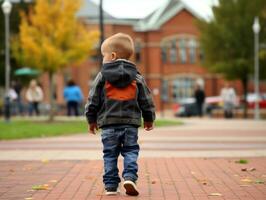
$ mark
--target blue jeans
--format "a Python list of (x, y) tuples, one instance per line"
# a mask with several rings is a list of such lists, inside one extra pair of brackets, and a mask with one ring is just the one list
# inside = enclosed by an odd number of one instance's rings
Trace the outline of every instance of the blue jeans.
[(107, 127), (102, 129), (103, 156), (104, 162), (104, 170), (103, 181), (105, 185), (105, 188), (110, 187), (117, 187), (121, 180), (118, 173), (119, 171), (117, 165), (118, 158), (120, 154), (124, 157), (124, 169), (122, 175), (124, 179), (126, 178), (131, 180), (136, 181), (138, 177), (137, 173), (138, 169), (137, 161), (139, 152), (139, 144), (137, 143), (138, 137), (138, 128), (131, 126), (126, 126), (122, 125), (118, 126)]

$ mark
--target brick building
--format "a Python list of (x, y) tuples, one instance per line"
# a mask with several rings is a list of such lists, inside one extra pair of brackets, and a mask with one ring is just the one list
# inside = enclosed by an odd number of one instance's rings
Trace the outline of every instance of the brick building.
[[(224, 83), (224, 81), (220, 75), (210, 73), (200, 64), (204, 56), (199, 45), (198, 39), (200, 34), (195, 24), (195, 19), (200, 18), (198, 14), (186, 4), (179, 0), (166, 1), (166, 3), (145, 18), (139, 20), (117, 19), (104, 12), (105, 20), (105, 37), (120, 32), (126, 33), (132, 36), (135, 42), (135, 55), (131, 58), (137, 65), (139, 69), (146, 79), (148, 84), (152, 91), (156, 105), (157, 110), (166, 109), (170, 109), (173, 103), (177, 102), (183, 98), (192, 96), (196, 82), (200, 84), (204, 87), (207, 96), (212, 96), (219, 95), (221, 89)], [(67, 79), (73, 78), (76, 82), (81, 87), (85, 97), (87, 96), (92, 80), (100, 69), (100, 65), (96, 57), (91, 57), (81, 66), (72, 67), (58, 73), (56, 77), (58, 103), (63, 103), (62, 91)], [(98, 29), (98, 7), (89, 0), (85, 0), (85, 4), (78, 14), (79, 19), (83, 21), (87, 24), (89, 30)], [(243, 93), (240, 81), (231, 82), (239, 95)], [(48, 84), (46, 74), (41, 78), (44, 86)]]

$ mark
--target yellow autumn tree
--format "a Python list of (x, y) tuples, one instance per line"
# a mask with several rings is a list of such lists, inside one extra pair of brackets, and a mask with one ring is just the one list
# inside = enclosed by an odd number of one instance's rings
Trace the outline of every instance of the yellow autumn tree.
[[(35, 68), (36, 68), (49, 73), (50, 83), (50, 104), (52, 108), (54, 104), (52, 95), (54, 90), (52, 81), (53, 74), (60, 69), (70, 65), (84, 61), (91, 53), (98, 40), (98, 31), (89, 31), (81, 21), (77, 19), (76, 14), (82, 4), (81, 0), (36, 0), (34, 7), (27, 15), (25, 13), (21, 13), (22, 17), (19, 34), (12, 40), (12, 50), (19, 63)], [(51, 109), (50, 116), (50, 120), (53, 120), (53, 109)]]

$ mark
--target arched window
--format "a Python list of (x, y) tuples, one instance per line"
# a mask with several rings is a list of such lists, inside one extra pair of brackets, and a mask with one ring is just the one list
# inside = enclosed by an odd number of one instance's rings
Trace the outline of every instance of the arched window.
[(182, 64), (186, 63), (187, 61), (186, 45), (186, 43), (185, 39), (179, 39), (179, 57)]
[(192, 62), (192, 64), (196, 62), (196, 47), (197, 45), (195, 39), (190, 39), (188, 43), (189, 51), (189, 58), (191, 64)]
[(165, 43), (161, 48), (161, 55), (162, 63), (166, 63), (167, 61), (167, 47)]
[(135, 59), (137, 63), (141, 62), (141, 43), (140, 42), (136, 42), (135, 45)]
[(169, 98), (168, 100), (168, 91), (169, 93), (168, 88), (168, 81), (167, 80), (163, 80), (161, 87), (161, 100), (164, 102), (168, 102)]
[(199, 58), (201, 62), (204, 61), (205, 56), (204, 58), (204, 52), (202, 48), (200, 48), (199, 52), (200, 50), (199, 54)]
[(190, 77), (178, 77), (172, 81), (172, 94), (173, 100), (174, 102), (178, 102), (184, 99), (189, 98), (193, 96), (195, 83), (195, 79)]
[(170, 55), (170, 62), (172, 63), (176, 63), (177, 61), (177, 51), (176, 44), (176, 40), (175, 39), (171, 41), (170, 46), (170, 53), (169, 51)]

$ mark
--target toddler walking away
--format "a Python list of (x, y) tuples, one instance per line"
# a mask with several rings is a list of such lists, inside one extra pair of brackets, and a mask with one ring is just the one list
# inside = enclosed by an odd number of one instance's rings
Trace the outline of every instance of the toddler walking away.
[(94, 134), (98, 127), (102, 129), (102, 134), (104, 169), (103, 181), (105, 186), (106, 195), (115, 195), (119, 192), (118, 187), (121, 181), (118, 172), (117, 162), (120, 154), (124, 157), (124, 169), (122, 175), (124, 180), (123, 184), (127, 195), (136, 196), (139, 194), (138, 190), (136, 186), (138, 167), (137, 161), (139, 153), (138, 134), (138, 129), (141, 125), (141, 114), (144, 120), (144, 126), (145, 130), (149, 131), (153, 129), (153, 123), (155, 119), (155, 109), (151, 94), (142, 75), (138, 71), (135, 65), (128, 60), (134, 53), (134, 46), (132, 38), (128, 35), (122, 33), (118, 33), (106, 39), (101, 46), (101, 50), (103, 57), (103, 65), (101, 70), (96, 77), (89, 93), (88, 101), (85, 107), (85, 113), (89, 126), (89, 132)]

